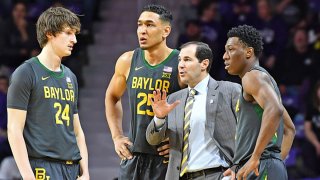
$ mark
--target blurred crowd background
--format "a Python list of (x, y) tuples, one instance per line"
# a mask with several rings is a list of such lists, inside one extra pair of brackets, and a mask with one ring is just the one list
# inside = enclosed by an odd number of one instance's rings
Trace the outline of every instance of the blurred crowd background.
[[(258, 29), (263, 37), (264, 45), (263, 53), (260, 58), (260, 65), (267, 69), (276, 80), (281, 91), (283, 103), (294, 121), (297, 132), (293, 147), (286, 162), (290, 179), (316, 178), (320, 179), (320, 129), (320, 0), (315, 0), (187, 0), (178, 9), (175, 27), (179, 34), (173, 48), (179, 48), (180, 45), (189, 41), (201, 41), (209, 44), (214, 53), (214, 62), (210, 73), (216, 80), (228, 80), (240, 83), (240, 78), (228, 75), (225, 70), (222, 58), (228, 30), (234, 26), (245, 24), (251, 25)], [(93, 31), (93, 24), (102, 19), (99, 15), (99, 8), (100, 0), (62, 0), (58, 1), (40, 0), (0, 0), (0, 163), (6, 156), (12, 156), (6, 135), (6, 94), (8, 86), (8, 80), (14, 69), (30, 57), (37, 55), (41, 50), (36, 39), (35, 23), (41, 12), (51, 6), (63, 6), (80, 15), (82, 26), (81, 33), (77, 36), (78, 42), (73, 52), (72, 56), (68, 57), (63, 61), (77, 76), (80, 88), (85, 87), (82, 68), (90, 62), (87, 47), (95, 42)], [(159, 5), (162, 1), (156, 1)]]

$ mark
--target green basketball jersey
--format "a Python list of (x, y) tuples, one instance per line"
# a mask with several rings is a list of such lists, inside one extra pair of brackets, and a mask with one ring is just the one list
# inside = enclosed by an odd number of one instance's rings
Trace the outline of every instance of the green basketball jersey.
[(133, 143), (132, 152), (138, 152), (152, 154), (157, 154), (156, 147), (149, 145), (146, 139), (146, 131), (147, 127), (154, 116), (149, 98), (153, 96), (153, 91), (157, 89), (164, 90), (169, 94), (174, 92), (180, 89), (178, 82), (178, 50), (173, 50), (171, 53), (162, 63), (155, 66), (151, 66), (145, 59), (144, 52), (141, 48), (137, 48), (134, 52), (131, 65), (129, 76), (127, 80), (127, 86), (129, 98), (131, 114), (131, 126), (129, 134), (129, 138)]
[(61, 64), (61, 72), (52, 72), (42, 65), (36, 56), (26, 61), (16, 69), (11, 78), (8, 94), (8, 100), (7, 104), (8, 108), (18, 109), (27, 111), (26, 121), (23, 133), (29, 156), (35, 158), (50, 158), (62, 160), (77, 160), (81, 159), (74, 131), (73, 119), (73, 115), (78, 113), (77, 107), (78, 91), (78, 87), (76, 78), (69, 68), (68, 68)]
[[(236, 144), (236, 148), (234, 158), (234, 164), (237, 164), (245, 162), (250, 158), (254, 150), (256, 143), (260, 130), (262, 119), (263, 110), (258, 104), (249, 102), (244, 99), (243, 94), (243, 89), (239, 100), (236, 106), (237, 118)], [(260, 158), (266, 158), (271, 156), (275, 153), (280, 153), (281, 149), (281, 145), (283, 137), (283, 120), (281, 116), (281, 120), (277, 130), (273, 137), (264, 150)], [(259, 66), (255, 66), (250, 70), (256, 70), (261, 71), (267, 74), (271, 81), (275, 91), (279, 98), (281, 98), (279, 90), (275, 81), (271, 76), (266, 70)]]

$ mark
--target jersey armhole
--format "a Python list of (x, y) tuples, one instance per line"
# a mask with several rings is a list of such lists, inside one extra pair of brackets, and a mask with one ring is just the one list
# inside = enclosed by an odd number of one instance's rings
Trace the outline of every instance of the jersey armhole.
[(128, 76), (126, 80), (126, 83), (127, 85), (130, 75), (131, 77), (132, 71), (134, 68), (136, 64), (136, 61), (133, 60), (138, 59), (134, 57), (138, 56), (139, 48), (138, 48), (136, 49), (135, 49), (131, 59), (131, 63), (129, 72)]

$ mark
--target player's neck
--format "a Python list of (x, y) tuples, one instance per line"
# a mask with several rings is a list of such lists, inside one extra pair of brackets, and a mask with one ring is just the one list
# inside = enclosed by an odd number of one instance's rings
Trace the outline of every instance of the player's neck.
[(169, 56), (172, 51), (172, 49), (168, 47), (166, 45), (164, 46), (159, 46), (159, 47), (146, 50), (144, 50), (145, 58), (148, 63), (153, 66), (159, 64), (163, 61)]
[(243, 73), (240, 73), (239, 77), (241, 78), (249, 71), (255, 66), (259, 66), (259, 61), (257, 58), (256, 60), (252, 59), (253, 60), (249, 63), (247, 65), (242, 72)]
[(60, 67), (61, 65), (61, 58), (53, 52), (53, 51), (46, 47), (44, 47), (39, 55), (37, 56), (40, 62), (47, 68), (52, 71), (57, 71), (55, 72), (61, 71)]

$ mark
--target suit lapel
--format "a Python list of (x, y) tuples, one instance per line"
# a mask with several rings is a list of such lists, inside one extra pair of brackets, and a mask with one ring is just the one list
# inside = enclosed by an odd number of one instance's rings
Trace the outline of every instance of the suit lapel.
[(214, 79), (210, 77), (208, 85), (207, 99), (206, 102), (206, 127), (209, 131), (213, 138), (213, 136), (215, 124), (215, 118), (217, 109), (218, 99), (218, 95), (219, 91), (217, 90), (218, 86), (218, 83)]

